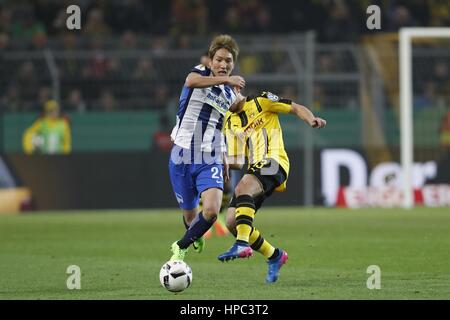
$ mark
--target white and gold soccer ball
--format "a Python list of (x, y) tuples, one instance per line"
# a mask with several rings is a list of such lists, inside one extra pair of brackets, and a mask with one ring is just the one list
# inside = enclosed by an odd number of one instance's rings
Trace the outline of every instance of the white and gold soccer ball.
[(174, 292), (180, 292), (184, 290), (189, 287), (192, 281), (192, 271), (189, 265), (182, 261), (168, 261), (161, 266), (160, 275), (160, 284), (164, 287), (169, 291)]

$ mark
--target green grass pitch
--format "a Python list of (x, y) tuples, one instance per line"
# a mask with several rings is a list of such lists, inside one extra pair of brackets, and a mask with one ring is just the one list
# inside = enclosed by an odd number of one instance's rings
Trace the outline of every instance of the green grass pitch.
[[(184, 233), (180, 212), (176, 210), (107, 211), (52, 213), (39, 213), (0, 216), (0, 299), (179, 299), (188, 300), (221, 299), (444, 299), (450, 299), (450, 210), (446, 208), (417, 208), (411, 211), (399, 209), (367, 209), (363, 210), (288, 208), (271, 208), (262, 209), (256, 216), (255, 224), (270, 242), (287, 250), (289, 254), (288, 263), (283, 267), (278, 283), (267, 285), (264, 281), (267, 266), (262, 256), (257, 253), (251, 258), (222, 263), (215, 258), (234, 242), (230, 236), (209, 238), (204, 253), (189, 252), (186, 261), (193, 269), (193, 283), (187, 290), (178, 294), (168, 292), (159, 284), (159, 269), (170, 256), (169, 245)], [(66, 269), (69, 265), (78, 265), (81, 270), (81, 290), (68, 290)], [(366, 270), (372, 264), (381, 268), (381, 289), (368, 290), (366, 283), (370, 275)]]

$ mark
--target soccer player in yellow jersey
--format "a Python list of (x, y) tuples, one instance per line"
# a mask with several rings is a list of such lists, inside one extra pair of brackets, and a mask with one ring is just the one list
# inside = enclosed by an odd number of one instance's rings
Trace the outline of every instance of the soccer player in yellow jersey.
[(37, 119), (25, 132), (23, 136), (23, 147), (26, 154), (40, 153), (49, 154), (69, 154), (71, 151), (71, 134), (70, 123), (66, 116), (60, 114), (60, 107), (57, 101), (53, 100), (49, 100), (44, 105), (44, 114)]
[(256, 211), (261, 207), (264, 200), (275, 191), (279, 192), (284, 191), (289, 172), (289, 160), (284, 145), (278, 113), (287, 113), (294, 114), (314, 128), (322, 128), (326, 126), (326, 121), (314, 115), (307, 107), (279, 97), (269, 92), (264, 92), (256, 97), (248, 96), (240, 102), (238, 108), (239, 112), (234, 113), (228, 112), (224, 124), (224, 130), (226, 138), (230, 168), (241, 169), (247, 157), (248, 168), (246, 173), (235, 188), (227, 216), (227, 226), (232, 234), (236, 236), (236, 242), (228, 251), (218, 256), (218, 260), (225, 261), (241, 258), (250, 257), (255, 249), (266, 257), (269, 267), (266, 282), (271, 283), (278, 279), (279, 271), (288, 258), (286, 251), (276, 248), (263, 238), (258, 230), (252, 226)]

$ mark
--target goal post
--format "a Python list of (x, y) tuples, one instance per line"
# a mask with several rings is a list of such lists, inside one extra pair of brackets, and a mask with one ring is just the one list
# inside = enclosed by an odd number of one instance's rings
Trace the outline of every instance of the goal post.
[(414, 27), (412, 28), (401, 28), (399, 32), (399, 71), (400, 75), (399, 79), (400, 83), (400, 138), (402, 177), (403, 203), (403, 207), (407, 209), (414, 207), (413, 188), (413, 142), (413, 102), (412, 55), (412, 38), (422, 38), (426, 37), (431, 38), (450, 38), (450, 28), (426, 28)]

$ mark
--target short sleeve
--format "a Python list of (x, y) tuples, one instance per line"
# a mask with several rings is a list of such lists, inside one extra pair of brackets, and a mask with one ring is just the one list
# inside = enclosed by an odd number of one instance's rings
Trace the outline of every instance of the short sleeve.
[(195, 72), (193, 73), (197, 73), (203, 76), (209, 76), (210, 74), (210, 69), (204, 66), (203, 64), (199, 64), (190, 70), (190, 73)]
[(277, 96), (269, 92), (264, 92), (261, 96), (256, 98), (262, 109), (264, 111), (272, 112), (277, 113), (290, 113), (292, 109), (292, 101), (288, 99), (284, 99)]

